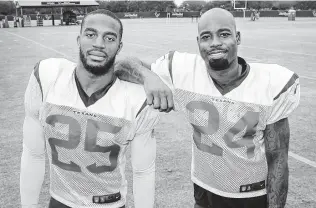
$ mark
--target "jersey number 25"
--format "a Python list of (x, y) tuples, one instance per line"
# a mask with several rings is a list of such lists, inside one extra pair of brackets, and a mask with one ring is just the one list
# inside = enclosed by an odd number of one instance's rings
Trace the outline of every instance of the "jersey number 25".
[[(114, 134), (118, 133), (122, 127), (115, 126), (107, 123), (103, 123), (93, 120), (88, 119), (87, 122), (84, 150), (88, 152), (99, 152), (103, 153), (110, 152), (109, 157), (110, 162), (110, 166), (105, 165), (101, 166), (96, 166), (96, 163), (90, 165), (86, 167), (90, 172), (98, 174), (100, 173), (113, 171), (117, 167), (117, 163), (118, 157), (120, 150), (120, 146), (116, 144), (107, 147), (96, 145), (98, 131), (108, 132)], [(69, 149), (73, 149), (77, 148), (80, 142), (81, 131), (81, 127), (78, 121), (71, 117), (63, 115), (51, 115), (46, 118), (46, 123), (54, 127), (55, 127), (56, 123), (67, 124), (69, 125), (68, 141), (55, 138), (49, 138), (48, 141), (51, 147), (52, 153), (52, 163), (65, 170), (79, 172), (81, 172), (81, 167), (75, 163), (71, 161), (68, 163), (61, 162), (58, 158), (58, 154), (56, 146), (65, 148)]]

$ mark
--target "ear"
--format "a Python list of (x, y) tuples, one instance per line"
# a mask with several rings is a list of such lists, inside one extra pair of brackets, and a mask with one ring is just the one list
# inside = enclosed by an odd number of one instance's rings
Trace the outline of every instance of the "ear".
[(80, 46), (80, 35), (78, 35), (77, 38), (77, 45)]
[(241, 43), (241, 35), (239, 31), (237, 31), (236, 36), (237, 41), (237, 45), (240, 45)]
[(121, 50), (123, 46), (123, 42), (120, 42), (119, 47), (117, 53), (118, 55)]
[(197, 39), (197, 43), (199, 43), (200, 40), (198, 35), (196, 38)]

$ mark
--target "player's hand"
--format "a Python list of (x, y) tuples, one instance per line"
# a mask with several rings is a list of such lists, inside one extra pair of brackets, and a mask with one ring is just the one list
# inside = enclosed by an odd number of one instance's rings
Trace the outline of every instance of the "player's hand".
[(171, 90), (159, 77), (159, 76), (151, 72), (145, 76), (144, 83), (144, 88), (146, 93), (147, 99), (147, 104), (149, 105), (153, 105), (154, 108), (164, 112), (170, 112), (174, 107), (173, 94)]

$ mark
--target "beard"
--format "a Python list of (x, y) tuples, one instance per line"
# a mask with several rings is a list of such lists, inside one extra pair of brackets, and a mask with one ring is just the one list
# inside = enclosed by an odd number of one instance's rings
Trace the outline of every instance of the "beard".
[(230, 65), (227, 59), (213, 59), (209, 60), (209, 65), (213, 70), (217, 71), (221, 71), (227, 69), (229, 66)]
[(103, 64), (101, 65), (89, 65), (86, 57), (81, 49), (81, 48), (79, 49), (80, 59), (85, 69), (92, 74), (96, 76), (102, 76), (108, 73), (111, 68), (115, 62), (116, 54), (111, 58)]

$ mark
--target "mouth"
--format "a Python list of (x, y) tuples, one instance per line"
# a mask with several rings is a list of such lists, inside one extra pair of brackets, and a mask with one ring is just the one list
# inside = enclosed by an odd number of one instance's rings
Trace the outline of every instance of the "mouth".
[(94, 50), (93, 51), (89, 51), (88, 54), (88, 55), (92, 60), (97, 61), (104, 61), (107, 57), (107, 55), (103, 52), (98, 51)]
[(212, 59), (217, 59), (222, 58), (226, 55), (227, 51), (225, 50), (213, 50), (209, 52), (207, 52), (207, 55)]

